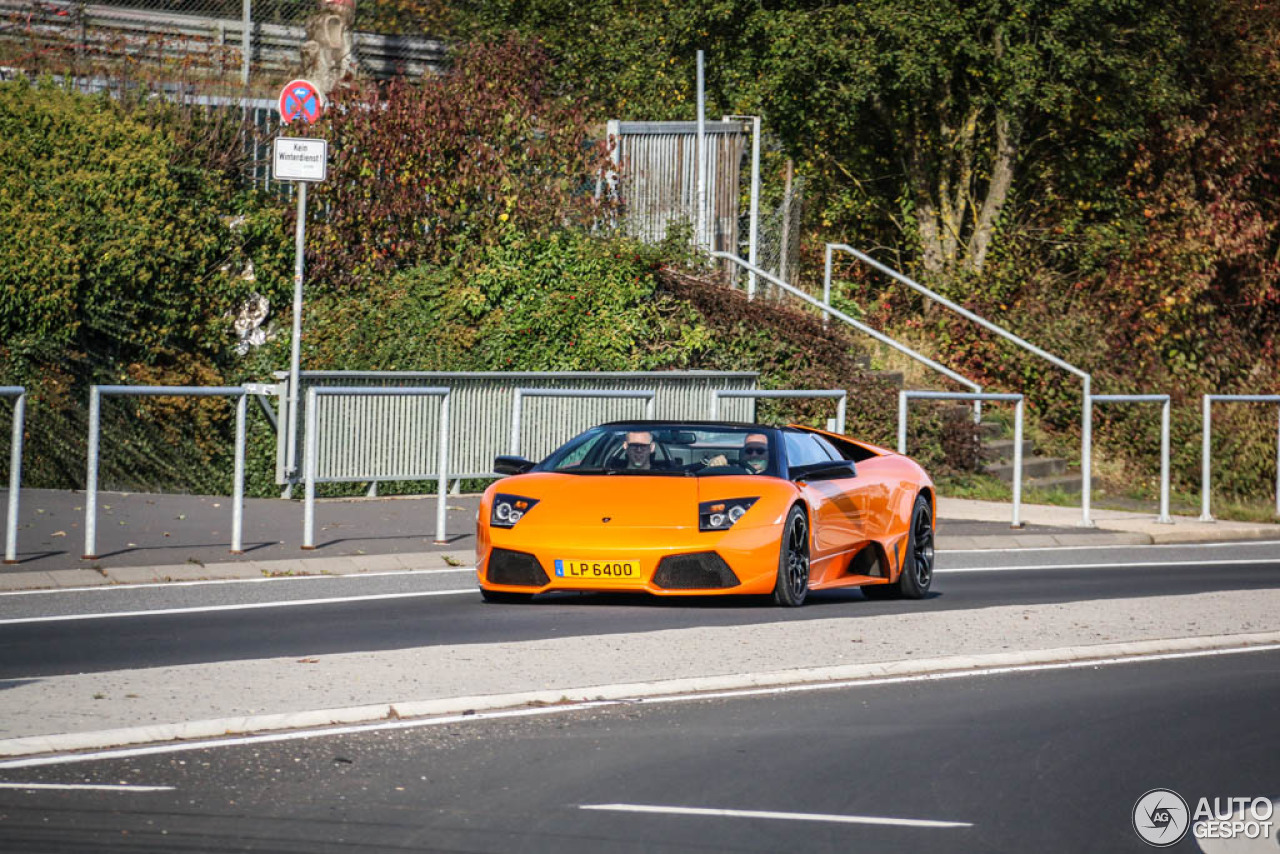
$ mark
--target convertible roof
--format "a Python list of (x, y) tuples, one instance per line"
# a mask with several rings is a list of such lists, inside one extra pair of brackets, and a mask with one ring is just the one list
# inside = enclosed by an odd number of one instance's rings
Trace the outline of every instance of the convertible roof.
[(669, 419), (655, 420), (631, 419), (604, 423), (598, 426), (608, 427), (636, 425), (637, 426), (663, 426), (720, 427), (743, 428), (761, 430), (777, 430), (781, 427), (744, 422), (680, 419)]

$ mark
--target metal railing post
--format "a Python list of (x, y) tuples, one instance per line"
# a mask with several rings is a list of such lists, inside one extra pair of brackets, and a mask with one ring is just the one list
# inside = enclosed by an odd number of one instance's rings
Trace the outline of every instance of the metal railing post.
[(1171, 465), (1170, 458), (1171, 401), (1167, 397), (1162, 406), (1161, 419), (1161, 487), (1159, 516), (1157, 521), (1163, 523), (1173, 523), (1169, 510)]
[(905, 455), (907, 451), (907, 411), (908, 399), (906, 395), (906, 390), (900, 390), (898, 397), (898, 437), (897, 450), (899, 454)]
[[(1210, 511), (1211, 489), (1211, 403), (1216, 402), (1280, 403), (1280, 394), (1263, 394), (1259, 395), (1243, 394), (1207, 394), (1203, 396), (1202, 425), (1202, 481), (1201, 485), (1202, 497), (1202, 510), (1200, 521), (1210, 522), (1214, 520)], [(1276, 511), (1280, 516), (1280, 424), (1278, 424), (1277, 444)]]
[[(1091, 417), (1093, 403), (1158, 403), (1162, 404), (1161, 417), (1161, 462), (1160, 509), (1157, 523), (1172, 524), (1173, 520), (1168, 513), (1170, 468), (1169, 463), (1170, 396), (1166, 394), (1146, 395), (1090, 395), (1086, 400)], [(1084, 474), (1089, 475), (1091, 471), (1086, 470)]]
[(1201, 513), (1199, 520), (1203, 522), (1209, 522), (1214, 521), (1210, 511), (1211, 463), (1211, 395), (1205, 394), (1202, 399), (1202, 432)]
[(847, 394), (838, 399), (837, 406), (837, 422), (835, 432), (843, 435), (846, 431)]
[(520, 452), (521, 423), (522, 417), (523, 393), (523, 389), (517, 387), (514, 391), (513, 404), (513, 412), (511, 430), (510, 453), (514, 456), (519, 456)]
[(1020, 509), (1022, 495), (1023, 449), (1024, 421), (1024, 400), (1020, 398), (1015, 405), (1015, 422), (1013, 472), (1013, 508), (1011, 528), (1021, 528)]
[(435, 545), (447, 545), (447, 484), (448, 452), (450, 440), (450, 406), (451, 390), (446, 390), (441, 399), (439, 420), (438, 487), (438, 496)]
[(0, 388), (0, 395), (13, 397), (14, 401), (12, 414), (10, 468), (10, 482), (6, 526), (4, 564), (17, 564), (17, 529), (19, 512), (25, 412), (25, 388), (16, 386)]
[(100, 431), (100, 387), (94, 384), (90, 389), (89, 421), (85, 513), (85, 538), (82, 559), (96, 559), (96, 516)]
[(1081, 459), (1082, 475), (1082, 519), (1080, 525), (1084, 527), (1095, 527), (1090, 517), (1091, 509), (1091, 467), (1092, 445), (1092, 408), (1093, 396), (1091, 392), (1091, 377), (1086, 376), (1083, 381)]
[(304, 529), (302, 550), (314, 550), (314, 513), (317, 449), (317, 387), (313, 386), (307, 389), (306, 424), (304, 442)]
[(243, 498), (244, 438), (244, 406), (247, 400), (247, 388), (239, 386), (144, 386), (94, 385), (90, 388), (89, 425), (85, 512), (85, 548), (81, 559), (96, 559), (96, 514), (100, 461), (101, 399), (105, 396), (154, 397), (237, 397), (236, 458), (236, 470), (234, 491), (232, 553), (241, 550), (237, 538), (237, 515), (242, 513)]
[(1024, 408), (1024, 394), (1008, 394), (986, 393), (979, 394), (902, 390), (899, 394), (898, 452), (906, 455), (906, 431), (908, 403), (910, 399), (972, 401), (978, 398), (989, 401), (1015, 402), (1015, 439), (1012, 488), (1013, 492), (1013, 503), (1011, 527), (1017, 528), (1021, 527), (1020, 510), (1022, 491), (1022, 444)]
[(241, 80), (242, 86), (248, 87), (250, 77), (251, 55), (251, 33), (252, 29), (251, 0), (242, 0), (242, 59)]
[(248, 394), (239, 396), (236, 405), (235, 453), (233, 484), (233, 515), (231, 553), (243, 554), (243, 522), (245, 465), (246, 423)]
[[(831, 301), (832, 267), (833, 245), (828, 243), (825, 247), (824, 275), (823, 294), (823, 303), (830, 307)], [(829, 324), (829, 316), (824, 312), (823, 318), (824, 327)]]

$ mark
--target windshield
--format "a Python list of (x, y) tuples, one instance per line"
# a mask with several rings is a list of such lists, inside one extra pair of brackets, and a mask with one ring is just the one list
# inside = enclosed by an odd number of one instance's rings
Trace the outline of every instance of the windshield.
[(723, 426), (656, 425), (639, 423), (597, 427), (571, 440), (538, 465), (535, 470), (579, 474), (610, 474), (652, 476), (710, 476), (755, 474), (776, 475), (778, 470), (776, 442), (773, 432), (759, 428)]

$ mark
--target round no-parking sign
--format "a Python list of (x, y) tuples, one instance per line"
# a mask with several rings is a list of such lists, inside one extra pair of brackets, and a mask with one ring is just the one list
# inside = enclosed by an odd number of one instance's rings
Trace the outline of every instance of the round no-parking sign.
[(279, 96), (278, 108), (283, 123), (287, 125), (300, 118), (308, 124), (314, 124), (323, 113), (324, 105), (323, 97), (312, 82), (301, 79), (295, 79), (286, 84)]

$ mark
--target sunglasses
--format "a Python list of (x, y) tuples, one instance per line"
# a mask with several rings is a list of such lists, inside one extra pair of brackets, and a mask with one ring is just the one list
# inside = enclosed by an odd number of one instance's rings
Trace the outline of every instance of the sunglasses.
[(650, 449), (650, 443), (627, 443), (625, 446), (627, 450)]
[(766, 456), (768, 452), (766, 446), (756, 445), (752, 445), (744, 447), (744, 452), (746, 456)]

